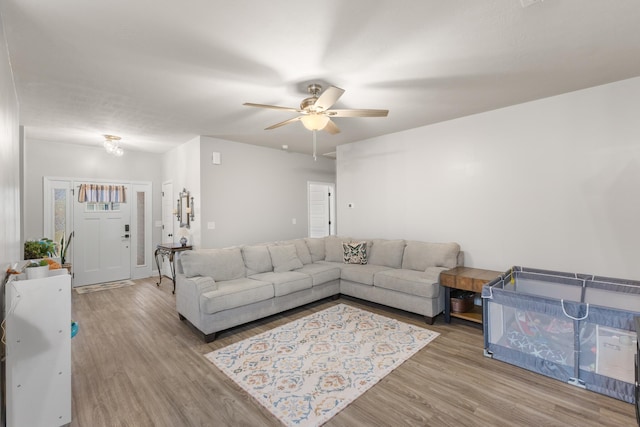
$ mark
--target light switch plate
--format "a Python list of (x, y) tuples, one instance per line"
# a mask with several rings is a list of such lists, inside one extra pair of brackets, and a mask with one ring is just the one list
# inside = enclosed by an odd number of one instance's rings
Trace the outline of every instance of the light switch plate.
[(216, 165), (222, 164), (221, 163), (221, 153), (219, 152), (213, 152), (212, 155), (212, 163)]

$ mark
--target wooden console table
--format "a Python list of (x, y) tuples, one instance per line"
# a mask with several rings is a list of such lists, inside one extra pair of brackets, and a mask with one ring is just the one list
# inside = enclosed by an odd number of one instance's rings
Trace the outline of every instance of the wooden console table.
[(173, 292), (175, 295), (175, 289), (176, 285), (175, 280), (176, 275), (175, 272), (175, 253), (192, 249), (192, 245), (186, 245), (184, 246), (178, 243), (164, 243), (157, 245), (154, 255), (158, 269), (159, 279), (156, 286), (160, 286), (162, 278), (162, 274), (159, 260), (158, 256), (160, 256), (164, 259), (166, 256), (169, 262), (172, 276), (173, 286)]
[(451, 313), (451, 290), (456, 289), (465, 290), (477, 293), (481, 292), (483, 285), (493, 280), (502, 274), (502, 272), (466, 267), (458, 267), (442, 272), (440, 276), (440, 284), (445, 287), (445, 322), (450, 323), (452, 316), (478, 323), (482, 323), (482, 307), (474, 306), (469, 312), (455, 313)]

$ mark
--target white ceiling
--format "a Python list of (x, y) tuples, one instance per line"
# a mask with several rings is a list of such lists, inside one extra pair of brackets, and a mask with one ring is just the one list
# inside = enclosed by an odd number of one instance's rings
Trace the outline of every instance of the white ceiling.
[(28, 138), (101, 146), (104, 133), (122, 136), (124, 149), (162, 153), (199, 135), (277, 148), (286, 143), (291, 151), (310, 153), (312, 135), (299, 122), (267, 132), (263, 128), (294, 116), (287, 112), (244, 107), (244, 101), (298, 107), (309, 81), (335, 85), (347, 90), (334, 108), (390, 109), (388, 118), (335, 118), (342, 132), (336, 135), (318, 134), (319, 153), (334, 151), (334, 146), (640, 75), (640, 0), (546, 0), (524, 8), (519, 0), (326, 0), (319, 2), (292, 0), (138, 0), (0, 0), (0, 8), (19, 100), (20, 118)]

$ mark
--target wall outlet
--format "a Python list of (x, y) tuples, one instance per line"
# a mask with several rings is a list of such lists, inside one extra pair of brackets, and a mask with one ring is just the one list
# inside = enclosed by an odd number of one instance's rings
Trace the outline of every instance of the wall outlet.
[(354, 208), (355, 206), (355, 204), (353, 203), (348, 203), (347, 207), (350, 208)]
[(297, 220), (296, 218), (292, 218), (292, 225), (296, 225), (297, 224)]
[(207, 229), (211, 230), (215, 229), (215, 222), (208, 222), (207, 225)]

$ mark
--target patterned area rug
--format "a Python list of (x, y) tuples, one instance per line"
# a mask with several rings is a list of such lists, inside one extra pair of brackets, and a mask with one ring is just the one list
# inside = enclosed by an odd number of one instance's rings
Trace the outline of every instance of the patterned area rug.
[(124, 287), (131, 286), (135, 284), (135, 282), (131, 280), (123, 280), (125, 281), (120, 281), (104, 283), (92, 285), (80, 286), (74, 288), (77, 294), (82, 294), (100, 291), (118, 288)]
[(277, 417), (287, 426), (318, 426), (326, 422), (372, 386), (439, 335), (435, 332), (345, 305), (340, 304), (256, 336), (207, 354), (207, 358)]

